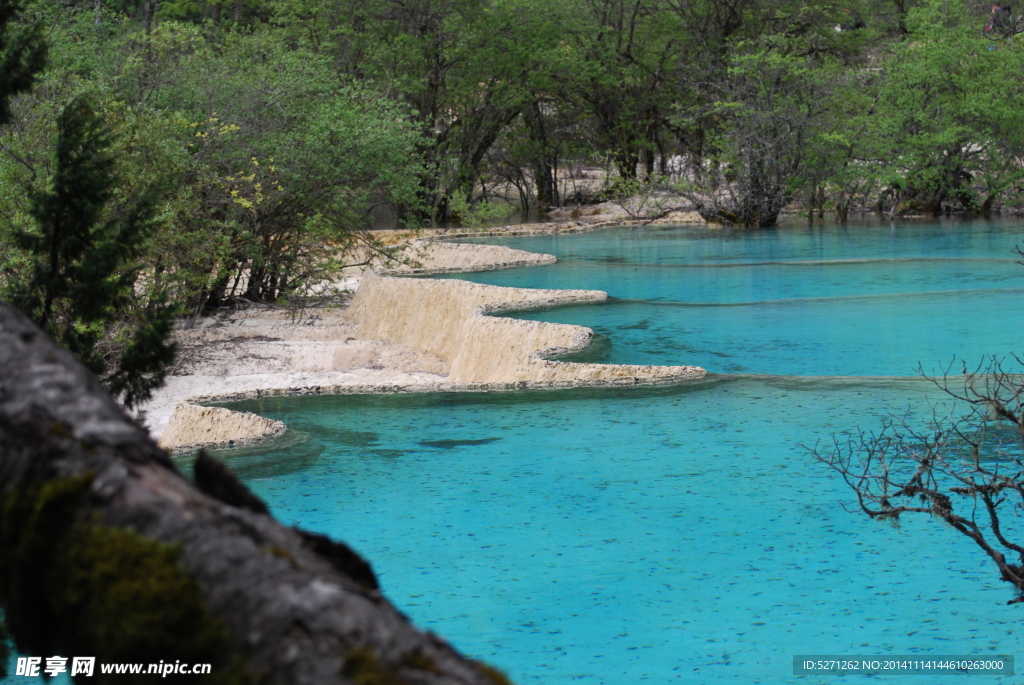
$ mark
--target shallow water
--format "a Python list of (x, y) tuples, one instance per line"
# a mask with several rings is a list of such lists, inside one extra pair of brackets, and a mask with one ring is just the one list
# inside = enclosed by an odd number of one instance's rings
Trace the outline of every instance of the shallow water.
[[(611, 362), (701, 364), (714, 371), (769, 375), (720, 375), (675, 388), (388, 397), (274, 398), (238, 406), (286, 421), (305, 448), (279, 455), (281, 474), (253, 478), (249, 483), (282, 519), (345, 539), (374, 562), (387, 595), (418, 624), (441, 633), (467, 654), (487, 659), (522, 683), (723, 682), (828, 682), (830, 678), (791, 675), (795, 654), (1013, 654), (1020, 611), (982, 553), (931, 520), (907, 520), (899, 530), (844, 510), (845, 488), (804, 446), (905, 411), (954, 411), (931, 385), (913, 377), (916, 366), (1019, 350), (1017, 312), (1024, 301), (1024, 272), (1012, 255), (1020, 224), (978, 224), (791, 228), (749, 234), (688, 228), (609, 231), (493, 241), (560, 256), (559, 265), (468, 275), (471, 280), (504, 285), (606, 289), (615, 299), (607, 305), (563, 308), (521, 316), (590, 325), (603, 335), (591, 356)], [(933, 677), (898, 676), (892, 682), (936, 682)], [(236, 452), (227, 458), (245, 469), (251, 456)], [(310, 465), (311, 444), (324, 446)]]
[(498, 242), (530, 251), (553, 253), (565, 260), (555, 265), (462, 276), (468, 280), (503, 285), (606, 290), (614, 299), (610, 303), (520, 314), (516, 317), (587, 325), (608, 339), (588, 360), (612, 363), (694, 364), (715, 372), (796, 375), (852, 375), (911, 376), (921, 364), (927, 372), (946, 367), (955, 357), (974, 361), (983, 353), (1005, 354), (1019, 348), (1020, 323), (1007, 314), (1024, 302), (1024, 269), (1015, 263), (1014, 246), (1021, 232), (1018, 222), (957, 224), (793, 227), (761, 232), (730, 232), (701, 228), (619, 229), (574, 236), (543, 236)]
[[(987, 559), (956, 533), (930, 520), (905, 520), (899, 529), (844, 510), (845, 486), (804, 447), (835, 434), (875, 427), (887, 413), (953, 411), (928, 382), (913, 378), (915, 366), (1017, 351), (1024, 268), (1013, 263), (1020, 223), (789, 228), (751, 233), (688, 228), (624, 229), (579, 235), (483, 241), (559, 255), (557, 265), (468, 275), (471, 280), (505, 285), (604, 289), (617, 299), (605, 305), (563, 308), (522, 316), (590, 325), (600, 334), (594, 358), (631, 363), (695, 363), (725, 374), (676, 387), (450, 395), (274, 398), (234, 405), (285, 421), (291, 431), (271, 446), (221, 453), (282, 520), (344, 539), (373, 562), (387, 596), (419, 625), (442, 634), (464, 652), (505, 669), (517, 683), (827, 683), (836, 678), (791, 675), (796, 654), (1014, 654), (1022, 611)], [(875, 682), (945, 683), (942, 677), (875, 677)]]
[[(509, 394), (267, 399), (241, 406), (282, 420), (326, 447), (316, 463), (283, 476), (249, 481), (280, 519), (343, 538), (373, 561), (387, 596), (420, 625), (443, 634), (462, 650), (506, 669), (516, 682), (783, 682), (791, 680), (792, 654), (974, 654), (1014, 650), (1012, 631), (1021, 610), (1001, 604), (1011, 596), (986, 561), (945, 528), (929, 521), (909, 521), (899, 530), (844, 511), (836, 502), (849, 496), (801, 444), (850, 428), (865, 416), (921, 405), (929, 387), (921, 381), (796, 380), (718, 377), (678, 388)], [(354, 433), (366, 436), (361, 446), (347, 438)]]

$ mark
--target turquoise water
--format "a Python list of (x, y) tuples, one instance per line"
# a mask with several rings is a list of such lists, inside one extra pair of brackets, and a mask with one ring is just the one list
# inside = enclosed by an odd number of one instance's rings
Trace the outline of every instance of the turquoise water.
[(610, 363), (695, 364), (714, 372), (796, 375), (912, 376), (919, 363), (928, 371), (945, 367), (955, 356), (973, 360), (984, 353), (1006, 353), (1019, 348), (1020, 321), (1008, 315), (1024, 301), (1024, 269), (1015, 264), (1013, 249), (1021, 231), (1017, 222), (839, 227), (797, 227), (761, 232), (729, 232), (697, 228), (621, 229), (577, 236), (550, 236), (494, 241), (527, 250), (556, 254), (562, 262), (554, 265), (463, 276), (470, 280), (501, 285), (606, 290), (614, 299), (607, 304), (520, 314), (516, 317), (588, 325), (605, 339), (586, 359)]
[[(220, 453), (282, 520), (344, 539), (372, 561), (387, 596), (417, 624), (443, 635), (462, 651), (495, 664), (519, 683), (828, 683), (838, 678), (792, 675), (792, 656), (800, 654), (1015, 654), (1022, 609), (986, 557), (953, 531), (930, 520), (905, 520), (899, 529), (842, 509), (848, 491), (804, 447), (839, 433), (874, 427), (890, 412), (953, 411), (927, 382), (914, 378), (914, 367), (1019, 351), (1017, 313), (1024, 302), (1024, 268), (1013, 263), (1020, 223), (788, 228), (747, 234), (684, 228), (611, 230), (591, 234), (484, 241), (559, 255), (557, 265), (469, 275), (471, 280), (505, 285), (604, 289), (616, 299), (606, 305), (564, 308), (522, 316), (590, 325), (602, 335), (590, 356), (610, 361), (701, 364), (717, 374), (679, 387), (449, 395), (273, 398), (234, 405), (285, 421), (291, 430), (272, 445)], [(896, 676), (875, 682), (939, 684), (949, 678)]]
[[(446, 636), (462, 651), (502, 667), (519, 683), (732, 683), (829, 682), (834, 679), (791, 674), (795, 654), (1013, 654), (1021, 611), (985, 556), (945, 527), (928, 520), (908, 520), (898, 529), (843, 510), (844, 488), (804, 447), (904, 411), (952, 410), (927, 382), (914, 378), (915, 368), (1019, 350), (1017, 313), (1024, 302), (1024, 268), (1013, 263), (1018, 223), (792, 228), (750, 233), (681, 228), (612, 230), (580, 235), (485, 241), (559, 255), (557, 265), (468, 275), (473, 281), (516, 286), (604, 289), (616, 298), (606, 305), (569, 307), (521, 316), (588, 325), (601, 335), (590, 358), (613, 362), (696, 363), (718, 373), (698, 382), (674, 388), (384, 397), (274, 398), (238, 406), (286, 421), (291, 428), (288, 448), (224, 453), (278, 517), (344, 539), (373, 561), (387, 595), (418, 624)], [(897, 676), (893, 683), (936, 682), (934, 677)]]
[(269, 399), (240, 406), (286, 421), (293, 430), (291, 452), (270, 460), (267, 453), (230, 457), (279, 518), (345, 539), (374, 562), (387, 596), (418, 623), (447, 637), (462, 651), (502, 667), (519, 683), (731, 682), (735, 683), (830, 682), (829, 678), (792, 678), (793, 654), (979, 654), (1015, 652), (1020, 608), (1003, 604), (1012, 596), (987, 561), (942, 525), (910, 519), (899, 530), (844, 511), (836, 502), (849, 494), (801, 445), (880, 413), (920, 406), (927, 387), (916, 381), (761, 379), (723, 376), (683, 387), (626, 391), (574, 391), (513, 394)]

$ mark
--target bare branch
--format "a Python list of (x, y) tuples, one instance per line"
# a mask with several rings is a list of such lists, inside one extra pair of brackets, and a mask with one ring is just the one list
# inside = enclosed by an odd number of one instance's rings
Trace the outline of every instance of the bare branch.
[[(955, 363), (948, 364), (938, 376), (922, 375), (953, 400), (954, 405), (968, 410), (961, 418), (947, 417), (934, 406), (930, 421), (923, 423), (909, 414), (884, 419), (880, 430), (875, 433), (859, 430), (856, 436), (843, 439), (833, 436), (831, 450), (817, 444), (810, 450), (820, 462), (837, 472), (856, 497), (858, 508), (872, 518), (897, 521), (902, 514), (926, 514), (943, 521), (975, 544), (994, 561), (1003, 580), (1010, 583), (1024, 597), (1024, 541), (1016, 541), (1001, 523), (1008, 506), (1020, 510), (1024, 501), (1024, 463), (1019, 456), (1024, 435), (1024, 374), (1008, 372), (1002, 359), (991, 356), (970, 370), (960, 362), (961, 375), (950, 375)], [(1005, 442), (1007, 424), (1012, 428), (1012, 445)], [(961, 506), (969, 507), (969, 517), (958, 512)], [(1021, 597), (1008, 603), (1024, 601)], [(1008, 552), (1016, 563), (1007, 559)]]

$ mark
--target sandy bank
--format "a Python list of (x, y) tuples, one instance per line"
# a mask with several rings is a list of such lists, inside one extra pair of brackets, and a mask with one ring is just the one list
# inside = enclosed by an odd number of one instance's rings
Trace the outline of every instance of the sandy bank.
[(402, 264), (387, 268), (375, 268), (374, 272), (384, 275), (411, 275), (457, 273), (485, 271), (556, 263), (556, 257), (552, 255), (534, 253), (502, 246), (473, 244), (454, 244), (417, 239), (401, 252), (400, 258), (412, 262), (411, 264)]
[(166, 383), (143, 408), (143, 422), (155, 437), (161, 437), (173, 412), (180, 401), (206, 402), (256, 397), (267, 391), (293, 395), (318, 386), (385, 387), (394, 384), (419, 385), (444, 381), (449, 370), (447, 364), (436, 356), (384, 341), (359, 340), (355, 337), (357, 325), (347, 319), (343, 308), (320, 308), (295, 315), (285, 309), (254, 307), (240, 311), (228, 311), (202, 320), (193, 328), (176, 331), (175, 336), (181, 346), (178, 365), (171, 371)]
[[(175, 332), (182, 347), (181, 360), (166, 384), (144, 408), (143, 422), (165, 447), (179, 450), (187, 445), (235, 442), (276, 434), (277, 427), (243, 419), (229, 420), (220, 410), (206, 414), (193, 404), (281, 395), (511, 390), (544, 387), (614, 386), (672, 382), (701, 377), (706, 373), (698, 367), (584, 364), (555, 361), (551, 357), (585, 348), (594, 334), (586, 327), (500, 317), (502, 312), (576, 303), (605, 301), (607, 294), (599, 291), (504, 288), (461, 281), (388, 277), (366, 272), (358, 275), (359, 289), (348, 307), (290, 312), (282, 309), (256, 307), (204, 319), (192, 328)], [(428, 243), (409, 246), (422, 256), (415, 273), (461, 271), (553, 262), (554, 257), (494, 246)], [(180, 417), (171, 415), (184, 399)]]

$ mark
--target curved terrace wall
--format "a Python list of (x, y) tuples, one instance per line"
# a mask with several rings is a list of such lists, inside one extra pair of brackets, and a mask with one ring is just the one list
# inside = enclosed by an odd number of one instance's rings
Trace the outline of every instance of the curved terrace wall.
[(363, 280), (349, 311), (349, 319), (358, 323), (358, 337), (365, 339), (388, 340), (424, 350), (444, 359), (450, 366), (449, 383), (462, 384), (588, 384), (653, 383), (703, 377), (706, 372), (700, 367), (587, 364), (552, 361), (547, 358), (586, 348), (593, 336), (593, 330), (581, 326), (504, 318), (490, 315), (508, 311), (532, 309), (561, 304), (604, 302), (608, 296), (603, 291), (522, 289), (479, 284), (458, 280), (430, 280), (369, 276)]
[[(455, 280), (430, 280), (381, 276), (367, 273), (341, 324), (325, 314), (312, 317), (303, 325), (291, 322), (292, 330), (256, 328), (262, 346), (257, 349), (247, 345), (248, 317), (205, 335), (225, 344), (205, 353), (217, 374), (212, 394), (188, 392), (170, 415), (159, 439), (162, 447), (182, 452), (204, 445), (235, 444), (274, 436), (284, 430), (283, 424), (260, 417), (196, 404), (273, 396), (424, 392), (480, 392), (538, 388), (656, 384), (704, 377), (706, 372), (699, 367), (586, 364), (554, 361), (549, 358), (587, 347), (594, 335), (587, 327), (501, 317), (501, 313), (563, 304), (604, 302), (608, 295), (602, 291), (507, 288)], [(412, 369), (400, 379), (343, 373), (337, 369), (386, 356), (382, 350), (362, 346), (390, 344), (403, 353), (395, 357)], [(301, 367), (309, 373), (282, 375), (281, 367)], [(426, 360), (439, 368), (422, 374)], [(307, 348), (315, 342), (319, 355)]]
[(362, 339), (386, 340), (421, 349), (442, 358), (451, 365), (458, 358), (463, 346), (463, 328), (479, 306), (515, 302), (538, 307), (579, 302), (601, 302), (607, 300), (607, 294), (601, 291), (524, 289), (484, 285), (458, 280), (435, 280), (389, 277), (366, 274), (349, 308), (348, 319), (359, 324), (358, 337)]
[(175, 451), (187, 451), (201, 447), (225, 444), (242, 444), (279, 435), (285, 431), (285, 425), (281, 422), (247, 412), (239, 412), (223, 408), (205, 407), (183, 401), (178, 403), (159, 441), (161, 447)]

